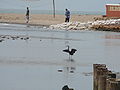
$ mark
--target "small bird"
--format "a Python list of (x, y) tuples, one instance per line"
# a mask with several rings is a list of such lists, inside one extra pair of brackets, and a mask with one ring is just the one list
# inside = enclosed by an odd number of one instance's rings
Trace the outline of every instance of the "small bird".
[(67, 46), (68, 48), (62, 51), (65, 52), (69, 53), (69, 59), (71, 54), (71, 58), (72, 56), (77, 50), (75, 49), (71, 49), (70, 51), (69, 46), (70, 45)]
[(29, 38), (30, 37), (25, 37), (24, 40), (28, 40)]
[(0, 39), (0, 42), (4, 41), (4, 39)]

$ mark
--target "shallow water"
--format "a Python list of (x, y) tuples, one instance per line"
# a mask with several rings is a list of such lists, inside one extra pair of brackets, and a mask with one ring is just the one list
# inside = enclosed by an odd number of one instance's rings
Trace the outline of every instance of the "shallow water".
[[(113, 71), (118, 72), (120, 72), (120, 60), (119, 62), (120, 54), (119, 56), (120, 50), (120, 33), (111, 32), (89, 31), (77, 31), (55, 30), (51, 30), (33, 26), (27, 27), (26, 25), (6, 24), (0, 24), (0, 36), (7, 36), (4, 38), (0, 38), (4, 40), (5, 41), (0, 42), (0, 90), (61, 90), (61, 89), (66, 83), (70, 87), (75, 89), (76, 90), (92, 90), (92, 64), (96, 63), (100, 63), (107, 64), (108, 68)], [(72, 48), (78, 49), (77, 50), (77, 52), (72, 56), (72, 60), (69, 60), (69, 55), (61, 50), (67, 49), (67, 44), (68, 45)], [(19, 36), (19, 38), (13, 40), (10, 36)], [(24, 37), (29, 37), (29, 39), (25, 40), (20, 38), (26, 38)]]

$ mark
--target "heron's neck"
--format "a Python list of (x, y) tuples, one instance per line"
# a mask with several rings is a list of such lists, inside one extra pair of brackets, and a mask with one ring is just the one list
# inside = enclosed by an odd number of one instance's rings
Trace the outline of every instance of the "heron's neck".
[(68, 49), (69, 51), (69, 47), (68, 45)]

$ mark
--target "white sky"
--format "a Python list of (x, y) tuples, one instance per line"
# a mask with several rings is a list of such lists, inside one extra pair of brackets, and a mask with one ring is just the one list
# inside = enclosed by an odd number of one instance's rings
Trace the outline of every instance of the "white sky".
[[(105, 4), (113, 4), (120, 3), (120, 0), (55, 0), (56, 6), (56, 10), (65, 10), (63, 9), (67, 8), (73, 11), (105, 11)], [(25, 9), (26, 7), (27, 6), (28, 6), (33, 9), (44, 10), (51, 10), (52, 8), (52, 1), (54, 0), (39, 0), (37, 1), (31, 0), (31, 2), (28, 2), (28, 0), (27, 1), (25, 0), (0, 0), (0, 8), (13, 9)]]

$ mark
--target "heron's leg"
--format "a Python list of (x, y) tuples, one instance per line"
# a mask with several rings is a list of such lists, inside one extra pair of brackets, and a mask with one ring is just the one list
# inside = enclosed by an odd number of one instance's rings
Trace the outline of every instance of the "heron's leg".
[(70, 59), (70, 54), (69, 56), (69, 61)]
[(72, 59), (72, 54), (71, 56), (71, 61)]

